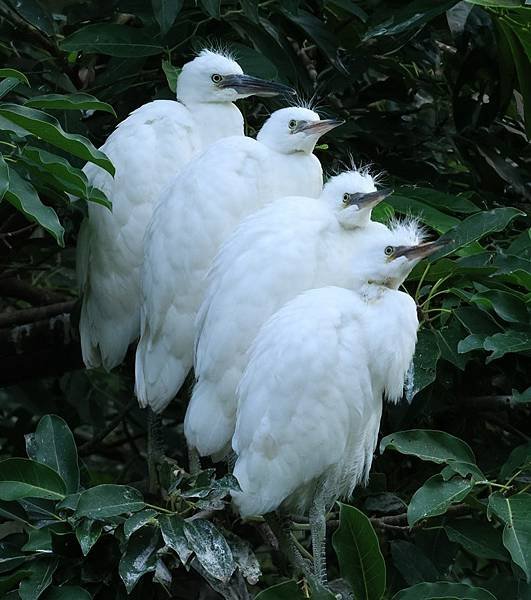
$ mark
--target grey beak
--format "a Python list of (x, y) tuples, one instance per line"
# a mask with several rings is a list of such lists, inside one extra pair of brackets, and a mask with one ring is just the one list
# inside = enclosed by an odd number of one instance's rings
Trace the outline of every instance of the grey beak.
[(391, 188), (384, 188), (374, 192), (368, 193), (357, 193), (349, 194), (350, 197), (348, 205), (357, 205), (359, 209), (372, 209), (387, 197), (392, 194), (394, 190)]
[(276, 82), (266, 80), (244, 74), (225, 75), (222, 80), (217, 86), (223, 89), (228, 88), (233, 89), (239, 93), (244, 94), (262, 96), (273, 96), (281, 94), (296, 94), (296, 90), (286, 85)]
[(345, 120), (333, 119), (325, 119), (327, 120), (313, 121), (299, 121), (298, 125), (293, 131), (293, 133), (304, 132), (315, 134), (321, 136), (333, 129), (345, 123)]
[(409, 260), (421, 259), (429, 256), (452, 242), (452, 240), (446, 239), (441, 239), (434, 241), (412, 246), (398, 246), (392, 258), (395, 259), (401, 256), (405, 257)]

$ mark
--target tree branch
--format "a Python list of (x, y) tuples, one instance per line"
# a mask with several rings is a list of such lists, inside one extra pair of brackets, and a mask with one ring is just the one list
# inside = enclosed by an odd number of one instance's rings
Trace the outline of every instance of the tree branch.
[(0, 279), (0, 296), (14, 298), (25, 301), (33, 305), (46, 305), (59, 303), (67, 300), (64, 294), (51, 290), (34, 286), (27, 282), (15, 277), (12, 277), (4, 279)]

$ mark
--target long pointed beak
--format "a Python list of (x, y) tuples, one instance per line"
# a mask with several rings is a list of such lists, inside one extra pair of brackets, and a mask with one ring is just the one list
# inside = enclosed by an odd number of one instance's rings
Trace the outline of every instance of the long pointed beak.
[(387, 197), (392, 194), (394, 190), (391, 188), (384, 188), (367, 194), (359, 193), (349, 194), (350, 198), (347, 204), (352, 205), (357, 205), (359, 209), (371, 209), (375, 207)]
[(345, 120), (333, 119), (324, 119), (326, 120), (314, 121), (299, 121), (298, 125), (293, 131), (293, 133), (304, 132), (313, 134), (321, 136), (333, 129), (345, 123)]
[(452, 242), (452, 240), (446, 239), (441, 239), (434, 241), (412, 246), (401, 246), (397, 247), (392, 258), (395, 259), (401, 256), (405, 257), (409, 260), (421, 259), (429, 256)]
[(243, 95), (272, 96), (283, 94), (296, 94), (296, 90), (289, 86), (276, 82), (262, 79), (244, 74), (225, 75), (217, 87), (224, 88), (230, 88)]

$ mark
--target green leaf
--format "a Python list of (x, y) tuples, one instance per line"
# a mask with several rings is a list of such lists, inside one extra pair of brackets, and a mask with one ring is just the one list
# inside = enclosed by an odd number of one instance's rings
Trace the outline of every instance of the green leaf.
[(497, 492), (489, 496), (488, 512), (494, 513), (504, 524), (503, 537), (503, 543), (511, 555), (513, 561), (524, 571), (527, 582), (531, 583), (531, 494), (522, 493), (506, 498), (501, 493)]
[(452, 240), (449, 244), (432, 256), (431, 260), (434, 261), (464, 246), (480, 239), (488, 234), (500, 231), (506, 228), (509, 223), (517, 217), (523, 215), (522, 211), (515, 208), (507, 207), (484, 211), (482, 211), (467, 218), (444, 234), (441, 239)]
[(43, 600), (91, 600), (92, 597), (89, 592), (78, 586), (73, 586), (65, 585), (60, 587), (52, 586), (48, 589), (43, 597)]
[(200, 4), (204, 12), (214, 19), (219, 19), (221, 15), (220, 8), (221, 4), (221, 0), (199, 0), (199, 4)]
[(258, 594), (255, 598), (255, 600), (303, 600), (306, 598), (299, 589), (295, 581), (290, 580), (270, 587)]
[(20, 549), (26, 552), (33, 552), (37, 551), (44, 552), (52, 552), (52, 545), (51, 530), (47, 528), (43, 528), (41, 529), (30, 529), (28, 532), (28, 540)]
[(6, 78), (0, 82), (0, 98), (2, 98), (19, 85), (20, 81), (16, 78)]
[(66, 422), (60, 417), (56, 415), (45, 415), (39, 422), (35, 433), (26, 435), (26, 446), (29, 458), (54, 469), (62, 478), (66, 485), (66, 492), (70, 494), (78, 491), (80, 478), (77, 451), (73, 435)]
[(157, 560), (155, 552), (159, 543), (159, 533), (158, 528), (147, 526), (135, 532), (128, 541), (126, 553), (122, 556), (119, 565), (119, 574), (126, 587), (128, 594), (131, 592), (140, 579), (144, 574), (155, 570)]
[(482, 522), (476, 519), (461, 519), (451, 521), (443, 527), (450, 541), (460, 544), (466, 551), (476, 556), (490, 560), (496, 560), (507, 561), (508, 557), (502, 543), (501, 535), (501, 531), (488, 524)]
[(167, 33), (174, 23), (184, 4), (184, 0), (152, 0), (152, 5), (154, 16), (160, 27), (161, 34), (163, 36)]
[(6, 163), (2, 154), (0, 154), (0, 203), (9, 187), (9, 169)]
[(483, 345), (484, 349), (492, 352), (486, 359), (487, 364), (506, 355), (504, 354), (522, 352), (531, 350), (531, 338), (528, 332), (513, 330), (509, 330), (503, 333), (498, 333), (486, 338)]
[(432, 581), (436, 581), (439, 577), (439, 573), (429, 558), (424, 553), (421, 548), (410, 542), (403, 540), (394, 540), (390, 542), (392, 560), (395, 566), (400, 573), (407, 584), (412, 585), (423, 582)]
[(479, 5), (492, 8), (508, 8), (521, 7), (522, 4), (521, 0), (465, 0), (469, 3)]
[(94, 147), (88, 139), (80, 135), (65, 132), (57, 119), (39, 110), (34, 109), (9, 103), (1, 103), (0, 108), (0, 115), (39, 138), (78, 157), (98, 165), (114, 176), (114, 167), (104, 153)]
[(380, 445), (380, 452), (384, 452), (388, 448), (394, 449), (401, 453), (415, 456), (423, 460), (434, 462), (438, 464), (454, 461), (469, 463), (475, 463), (475, 457), (470, 447), (463, 441), (443, 431), (414, 429), (390, 434), (382, 439)]
[(411, 197), (403, 196), (399, 193), (395, 192), (387, 201), (395, 210), (403, 214), (416, 216), (421, 221), (434, 229), (439, 233), (443, 233), (460, 223), (459, 219), (446, 214), (428, 204)]
[(50, 557), (36, 559), (30, 563), (31, 573), (29, 577), (21, 581), (19, 588), (19, 595), (22, 600), (37, 600), (51, 583), (53, 575), (59, 563), (58, 559)]
[(75, 534), (84, 556), (88, 554), (101, 535), (103, 527), (103, 523), (99, 521), (95, 521), (91, 519), (85, 519), (75, 528)]
[(51, 15), (40, 3), (35, 0), (24, 0), (24, 2), (12, 2), (13, 7), (23, 18), (26, 21), (50, 37), (54, 32), (53, 20)]
[(27, 523), (27, 516), (25, 512), (21, 506), (16, 502), (7, 502), (0, 499), (0, 516), (8, 520), (13, 520), (18, 521), (23, 523)]
[(341, 575), (351, 586), (356, 600), (380, 600), (386, 588), (386, 573), (385, 562), (381, 553), (377, 537), (369, 520), (362, 512), (355, 508), (338, 502), (340, 509), (339, 526), (333, 535), (332, 543), (338, 557)]
[(8, 571), (13, 569), (24, 563), (29, 558), (22, 551), (8, 543), (4, 542), (0, 542), (0, 573)]
[(209, 521), (202, 519), (194, 519), (196, 520), (184, 523), (184, 532), (190, 546), (195, 553), (197, 559), (204, 569), (213, 577), (223, 582), (228, 582), (232, 575), (236, 566), (229, 545), (219, 530)]
[(76, 517), (87, 517), (95, 519), (102, 519), (130, 512), (135, 512), (144, 508), (145, 504), (141, 493), (137, 489), (124, 485), (106, 484), (102, 484), (89, 489), (83, 492), (80, 496), (76, 511)]
[(61, 477), (52, 469), (39, 463), (27, 459), (17, 458), (11, 458), (0, 462), (0, 499), (9, 501), (24, 498), (39, 498), (59, 500), (65, 497), (65, 484)]
[(433, 189), (414, 185), (401, 185), (396, 190), (392, 197), (396, 196), (418, 201), (424, 204), (428, 204), (443, 212), (449, 211), (453, 213), (472, 214), (480, 210), (473, 202), (463, 195), (456, 196)]
[[(19, 569), (17, 572), (1, 577), (0, 578), (0, 593), (3, 598), (5, 594), (11, 590), (13, 590), (22, 579), (27, 578), (31, 574), (30, 570)], [(18, 592), (17, 595), (18, 598)]]
[(9, 169), (9, 188), (5, 195), (5, 199), (11, 204), (29, 220), (39, 224), (54, 237), (60, 246), (64, 246), (64, 229), (61, 224), (55, 211), (42, 203), (34, 187), (29, 182), (24, 179), (13, 169)]
[(153, 36), (142, 29), (116, 24), (91, 24), (76, 31), (60, 43), (60, 48), (67, 52), (80, 51), (90, 53), (99, 53), (117, 57), (141, 57), (154, 55), (162, 53), (163, 48), (159, 45), (153, 43)]
[(123, 526), (125, 538), (128, 539), (134, 532), (142, 527), (147, 524), (154, 521), (154, 517), (157, 515), (157, 511), (150, 509), (145, 509), (136, 513), (130, 517), (126, 520)]
[(21, 72), (15, 69), (9, 68), (0, 68), (0, 78), (13, 78), (29, 86), (29, 82), (26, 76)]
[(29, 107), (41, 109), (80, 110), (98, 110), (110, 113), (116, 117), (116, 113), (111, 105), (105, 102), (100, 101), (92, 95), (80, 92), (66, 95), (58, 94), (50, 94), (32, 97), (23, 104)]
[(174, 66), (167, 60), (162, 60), (162, 68), (167, 80), (168, 86), (173, 93), (176, 93), (177, 81), (179, 76), (182, 69)]
[(514, 473), (516, 471), (525, 466), (531, 467), (531, 441), (528, 442), (513, 449), (507, 460), (503, 465), (500, 471), (500, 476), (505, 480), (509, 479)]
[(500, 290), (490, 289), (492, 290), (484, 290), (474, 295), (469, 301), (485, 309), (493, 309), (497, 315), (506, 321), (513, 323), (521, 322), (526, 323), (528, 320), (528, 314), (526, 304), (515, 294)]
[(184, 533), (184, 519), (177, 515), (161, 515), (159, 518), (159, 522), (162, 534), (165, 544), (176, 552), (184, 566), (193, 552)]
[(407, 515), (408, 523), (411, 527), (424, 518), (440, 515), (445, 513), (449, 506), (464, 499), (473, 488), (474, 484), (468, 480), (460, 477), (455, 477), (449, 480), (445, 481), (440, 473), (433, 476), (425, 482), (423, 486), (416, 491), (412, 498), (408, 507)]
[(438, 582), (436, 583), (421, 583), (409, 588), (400, 591), (393, 596), (392, 600), (440, 600), (444, 599), (487, 600), (497, 600), (491, 593), (484, 589), (470, 586), (462, 583)]

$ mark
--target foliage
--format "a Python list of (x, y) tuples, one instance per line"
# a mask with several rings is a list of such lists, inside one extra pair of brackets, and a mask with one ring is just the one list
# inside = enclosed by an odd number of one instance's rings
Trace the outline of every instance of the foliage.
[[(0, 237), (3, 272), (0, 277), (1, 414), (0, 511), (0, 596), (8, 598), (133, 598), (258, 597), (262, 600), (330, 597), (330, 592), (302, 587), (281, 555), (272, 548), (261, 523), (241, 523), (228, 506), (229, 493), (238, 483), (220, 467), (189, 475), (181, 425), (188, 388), (164, 415), (164, 455), (159, 464), (159, 492), (152, 496), (146, 486), (145, 446), (146, 418), (132, 399), (132, 361), (111, 374), (81, 370), (75, 331), (74, 247), (86, 200), (111, 206), (101, 191), (90, 187), (80, 167), (88, 160), (112, 172), (113, 166), (97, 148), (129, 111), (154, 98), (173, 98), (178, 69), (196, 49), (222, 39), (249, 73), (296, 84), (304, 98), (314, 96), (324, 112), (346, 119), (317, 153), (329, 171), (351, 161), (373, 164), (396, 190), (377, 217), (411, 214), (452, 243), (413, 272), (406, 286), (418, 303), (421, 328), (405, 403), (384, 413), (380, 451), (367, 486), (329, 515), (330, 530), (335, 529), (328, 559), (332, 590), (359, 599), (462, 598), (524, 600), (531, 597), (530, 467), (529, 308), (531, 242), (527, 218), (531, 188), (529, 137), (531, 133), (531, 10), (518, 0), (362, 0), (267, 0), (259, 3), (249, 0), (117, 0), (87, 3), (76, 0), (0, 1), (0, 50), (5, 68), (0, 69)], [(275, 104), (247, 100), (241, 105), (252, 135)], [(308, 549), (307, 523), (296, 523), (297, 542)]]

